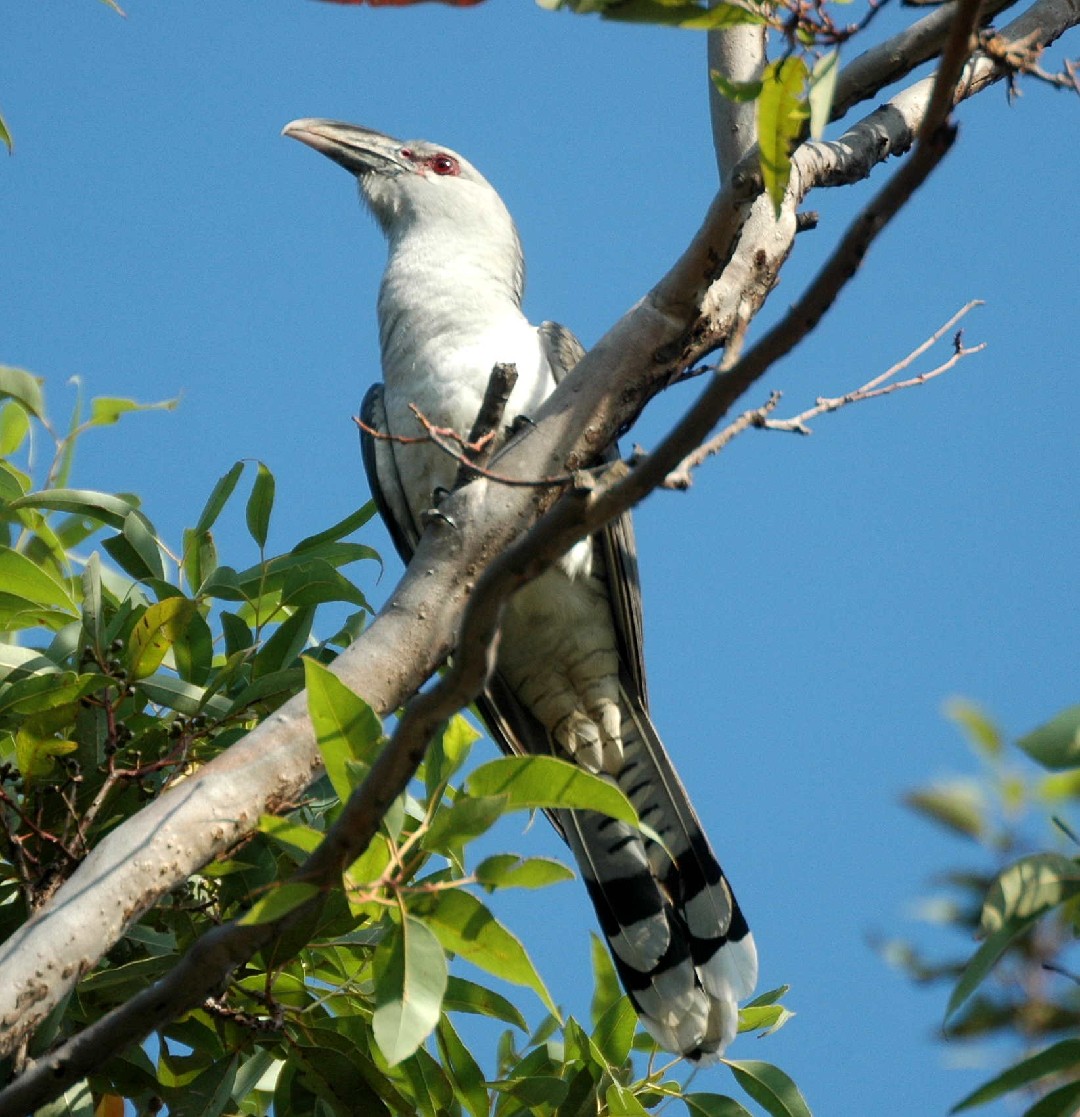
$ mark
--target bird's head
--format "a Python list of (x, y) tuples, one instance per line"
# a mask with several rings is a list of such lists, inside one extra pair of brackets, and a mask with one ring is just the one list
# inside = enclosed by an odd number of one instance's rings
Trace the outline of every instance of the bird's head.
[(423, 140), (403, 141), (359, 126), (323, 119), (298, 119), (285, 126), (283, 133), (326, 155), (356, 177), (362, 197), (388, 237), (393, 240), (414, 225), (448, 221), (462, 231), (492, 234), (513, 226), (510, 216), (494, 188), (466, 159), (450, 149)]

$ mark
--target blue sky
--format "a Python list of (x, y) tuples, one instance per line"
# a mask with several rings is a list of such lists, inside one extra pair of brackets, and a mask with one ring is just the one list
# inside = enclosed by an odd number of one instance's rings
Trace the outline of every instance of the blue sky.
[[(751, 433), (699, 472), (691, 493), (654, 495), (638, 513), (653, 710), (758, 938), (765, 988), (789, 981), (796, 1020), (771, 1040), (740, 1039), (731, 1055), (777, 1062), (796, 1078), (817, 1114), (942, 1113), (981, 1078), (935, 1043), (946, 991), (913, 989), (868, 948), (867, 935), (917, 934), (927, 945), (946, 945), (911, 919), (928, 877), (968, 853), (899, 807), (904, 789), (976, 764), (940, 708), (955, 693), (980, 701), (1016, 736), (1076, 699), (1078, 321), (1076, 100), (1032, 85), (1011, 108), (999, 87), (961, 109), (958, 148), (886, 233), (822, 327), (751, 398), (782, 388), (785, 415), (856, 386), (904, 355), (971, 297), (987, 300), (967, 321), (967, 340), (989, 348), (932, 385), (818, 420), (813, 438)], [(155, 524), (174, 541), (195, 518), (213, 482), (240, 456), (265, 460), (279, 480), (272, 541), (282, 548), (344, 516), (367, 497), (350, 417), (378, 370), (373, 305), (385, 249), (343, 171), (278, 133), (295, 116), (329, 116), (457, 147), (495, 182), (518, 220), (529, 261), (528, 313), (565, 322), (590, 344), (664, 272), (696, 228), (716, 185), (708, 137), (702, 41), (695, 33), (611, 26), (500, 0), (469, 10), (373, 11), (291, 0), (159, 5), (130, 0), (126, 20), (94, 0), (10, 5), (0, 48), (0, 106), (15, 137), (15, 157), (1, 157), (0, 360), (46, 376), (55, 412), (70, 403), (73, 375), (93, 394), (183, 398), (178, 412), (137, 417), (86, 442), (74, 480), (84, 487), (140, 490)], [(591, 913), (577, 884), (552, 895), (496, 898), (497, 911), (525, 937), (559, 1002), (582, 1015)], [(868, 184), (811, 198), (823, 222), (800, 239), (763, 323), (784, 308), (884, 172)], [(686, 389), (655, 401), (630, 438), (649, 447), (690, 398)], [(503, 837), (517, 849), (557, 855), (558, 843), (539, 825)], [(253, 560), (238, 521), (218, 542), (234, 566)], [(381, 603), (399, 572), (393, 560), (381, 583), (360, 570), (371, 598)], [(698, 1075), (698, 1089), (728, 1089), (721, 1071)]]

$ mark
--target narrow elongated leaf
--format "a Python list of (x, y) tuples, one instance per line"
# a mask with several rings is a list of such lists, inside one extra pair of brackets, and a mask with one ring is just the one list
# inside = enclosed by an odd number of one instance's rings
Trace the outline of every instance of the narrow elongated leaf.
[(444, 1068), (449, 1075), (456, 1095), (472, 1117), (487, 1117), (489, 1111), (487, 1090), (485, 1085), (484, 1074), (454, 1028), (449, 1018), (443, 1015), (437, 1024), (436, 1037)]
[(438, 1021), (448, 976), (445, 953), (437, 938), (420, 920), (407, 915), (401, 925), (376, 950), (373, 962), (375, 977), (374, 993), (376, 1006), (372, 1022), (375, 1039), (388, 1064), (393, 1066), (412, 1055), (432, 1031)]
[(627, 996), (620, 996), (599, 1019), (593, 1030), (592, 1041), (609, 1066), (616, 1069), (621, 1068), (629, 1057), (637, 1027), (637, 1015)]
[(742, 1089), (773, 1117), (811, 1117), (811, 1112), (797, 1086), (787, 1074), (772, 1064), (755, 1060), (722, 1060), (728, 1065)]
[(77, 609), (69, 588), (21, 553), (6, 547), (0, 547), (0, 585), (5, 593), (20, 597), (31, 603), (52, 606), (75, 614)]
[(512, 854), (498, 854), (481, 861), (474, 872), (477, 881), (488, 890), (516, 887), (534, 889), (573, 879), (573, 871), (559, 861), (545, 858), (522, 858)]
[(261, 550), (266, 544), (275, 491), (275, 481), (271, 472), (263, 463), (259, 461), (255, 481), (246, 508), (246, 522), (249, 533)]
[(1056, 853), (1044, 853), (1023, 858), (1001, 872), (988, 891), (981, 914), (980, 925), (982, 931), (987, 934), (997, 931), (1010, 920), (1038, 915), (1080, 893), (1080, 863)]
[(138, 505), (133, 497), (91, 491), (66, 488), (56, 488), (29, 493), (8, 505), (10, 510), (25, 508), (62, 511), (85, 517), (118, 529), (122, 528), (127, 517)]
[(91, 402), (90, 425), (99, 426), (115, 424), (123, 415), (135, 412), (158, 410), (174, 410), (179, 404), (178, 398), (149, 403), (143, 403), (130, 399), (110, 397), (96, 397)]
[(1049, 1093), (1024, 1112), (1023, 1117), (1076, 1117), (1080, 1103), (1080, 1082), (1072, 1082)]
[(607, 948), (596, 933), (592, 931), (590, 947), (594, 984), (593, 998), (590, 1007), (590, 1018), (595, 1028), (600, 1021), (611, 1008), (623, 995), (622, 987)]
[(760, 96), (763, 86), (763, 82), (759, 80), (745, 81), (734, 81), (729, 79), (718, 70), (710, 70), (710, 77), (715, 87), (727, 100), (737, 103), (746, 103), (754, 101)]
[(1022, 1060), (995, 1077), (957, 1103), (949, 1112), (956, 1113), (985, 1104), (1013, 1091), (1037, 1082), (1041, 1078), (1075, 1070), (1080, 1064), (1080, 1039), (1073, 1038), (1060, 1041), (1038, 1053)]
[(314, 828), (292, 820), (273, 815), (262, 815), (258, 824), (258, 830), (266, 834), (274, 841), (293, 853), (295, 860), (300, 861), (312, 854), (322, 840), (323, 834)]
[(446, 951), (459, 955), (478, 967), (506, 981), (531, 988), (553, 1015), (558, 1015), (555, 1005), (521, 942), (499, 922), (477, 897), (460, 889), (453, 889), (422, 898), (412, 906), (439, 940)]
[(300, 906), (319, 893), (318, 886), (301, 882), (287, 882), (273, 888), (255, 902), (239, 921), (242, 925), (254, 925), (274, 922)]
[[(10, 398), (21, 404), (31, 414), (40, 419), (45, 418), (45, 408), (43, 390), (44, 379), (20, 368), (0, 364), (0, 398)], [(0, 139), (7, 135), (5, 129)], [(0, 130), (4, 127), (0, 120)], [(10, 143), (9, 137), (5, 142)]]
[(171, 597), (149, 606), (133, 628), (129, 644), (129, 663), (132, 676), (137, 679), (145, 678), (157, 670), (169, 649), (184, 633), (196, 610), (195, 602), (185, 597)]
[(682, 1099), (692, 1117), (752, 1117), (749, 1111), (737, 1101), (729, 1097), (710, 1093), (695, 1093), (683, 1095)]
[(8, 127), (1, 113), (0, 115), (0, 140), (8, 150), (9, 154), (13, 154), (13, 141)]
[(368, 704), (350, 690), (326, 668), (313, 659), (303, 659), (309, 711), (316, 734), (318, 746), (334, 790), (342, 801), (348, 798), (354, 783), (349, 767), (349, 761), (370, 767), (382, 736), (382, 725)]
[(1017, 741), (1020, 748), (1042, 766), (1052, 770), (1061, 770), (1080, 766), (1080, 704), (1064, 710), (1050, 721)]
[(1041, 911), (1024, 917), (1010, 920), (986, 939), (969, 961), (949, 998), (944, 1019), (946, 1023), (982, 982), (1015, 938), (1028, 928), (1039, 917)]
[[(30, 415), (22, 404), (9, 400), (0, 409), (0, 456), (8, 457), (16, 453), (25, 440), (30, 431)], [(14, 496), (22, 494), (15, 492)]]
[[(327, 543), (340, 540), (366, 524), (376, 513), (375, 501), (369, 501), (353, 513), (321, 532), (304, 538), (292, 548), (292, 554), (299, 554), (306, 551), (317, 550)], [(378, 559), (378, 555), (373, 549), (369, 549), (370, 557)]]
[(810, 123), (810, 134), (812, 138), (819, 139), (823, 136), (830, 117), (839, 69), (839, 49), (833, 49), (817, 59), (810, 73), (808, 98)]
[(636, 812), (623, 793), (611, 783), (561, 759), (545, 756), (501, 758), (482, 765), (468, 776), (466, 785), (471, 794), (478, 796), (506, 795), (508, 809), (591, 809), (634, 825), (638, 824)]
[(500, 994), (477, 983), (451, 975), (449, 979), (443, 1003), (444, 1011), (462, 1012), (489, 1017), (509, 1024), (527, 1032), (527, 1023), (520, 1011), (510, 1000)]
[(740, 1008), (738, 1032), (759, 1032), (763, 1035), (768, 1035), (776, 1031), (795, 1015), (784, 1006), (777, 1004)]
[(636, 1098), (630, 1089), (617, 1083), (611, 1083), (604, 1094), (607, 1105), (607, 1111), (610, 1117), (648, 1117), (648, 1112)]
[(763, 77), (763, 87), (758, 102), (758, 136), (762, 171), (767, 193), (773, 202), (775, 211), (779, 215), (790, 176), (792, 146), (809, 111), (803, 96), (808, 74), (806, 62), (798, 55), (791, 55), (781, 61), (771, 63), (766, 67)]
[(237, 461), (216, 483), (208, 499), (193, 530), (196, 536), (203, 535), (213, 526), (235, 488), (243, 471), (244, 465), (243, 461)]
[(989, 716), (977, 705), (963, 698), (954, 698), (947, 702), (944, 709), (945, 715), (963, 730), (964, 734), (977, 750), (987, 757), (994, 758), (1001, 755), (1005, 746), (1000, 732)]

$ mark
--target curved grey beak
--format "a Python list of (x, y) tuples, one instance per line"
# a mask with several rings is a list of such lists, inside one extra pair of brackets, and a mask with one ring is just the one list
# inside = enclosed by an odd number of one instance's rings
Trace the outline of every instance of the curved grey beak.
[(347, 123), (317, 118), (303, 118), (291, 122), (284, 127), (282, 135), (296, 139), (328, 157), (356, 176), (382, 169), (390, 165), (404, 168), (406, 164), (401, 159), (399, 141), (382, 133)]

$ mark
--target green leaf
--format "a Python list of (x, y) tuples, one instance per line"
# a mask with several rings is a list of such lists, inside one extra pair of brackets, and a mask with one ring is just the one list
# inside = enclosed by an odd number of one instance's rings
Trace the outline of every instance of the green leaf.
[(355, 784), (348, 766), (350, 761), (368, 767), (373, 762), (383, 735), (381, 723), (370, 706), (348, 688), (326, 668), (312, 658), (303, 659), (309, 711), (316, 734), (318, 746), (335, 792), (344, 803)]
[(594, 980), (594, 990), (590, 1010), (590, 1016), (594, 1027), (623, 996), (622, 987), (607, 947), (595, 932), (591, 932), (590, 939), (591, 960)]
[(987, 1103), (1013, 1091), (1037, 1082), (1040, 1078), (1075, 1071), (1080, 1064), (1080, 1039), (1073, 1038), (1060, 1041), (1038, 1053), (1022, 1060), (995, 1077), (957, 1103), (949, 1112), (956, 1113)]
[(503, 797), (489, 797), (479, 798), (461, 794), (452, 805), (440, 807), (422, 841), (425, 849), (459, 855), (465, 843), (486, 832), (503, 814), (505, 803)]
[(133, 497), (76, 489), (58, 488), (32, 492), (8, 505), (10, 511), (25, 508), (62, 511), (85, 517), (118, 529), (122, 528), (128, 515), (137, 508), (137, 503)]
[(197, 536), (205, 534), (214, 524), (237, 485), (244, 468), (244, 461), (237, 461), (216, 483), (192, 532)]
[(13, 154), (13, 141), (6, 122), (0, 113), (0, 141), (5, 145), (9, 152), (9, 154)]
[(839, 68), (839, 49), (833, 49), (816, 60), (810, 73), (808, 97), (810, 135), (814, 139), (821, 139), (830, 118)]
[(313, 558), (302, 565), (291, 568), (284, 577), (281, 592), (282, 604), (294, 608), (316, 605), (331, 602), (349, 602), (370, 609), (365, 595), (325, 559)]
[(954, 833), (980, 840), (986, 835), (987, 827), (984, 815), (986, 810), (985, 798), (981, 785), (975, 781), (958, 779), (915, 790), (906, 794), (902, 799), (911, 809)]
[(91, 411), (88, 425), (95, 426), (111, 425), (116, 423), (122, 415), (134, 412), (142, 412), (156, 410), (174, 410), (179, 404), (178, 398), (149, 403), (142, 403), (129, 399), (110, 397), (96, 397), (91, 402)]
[(249, 533), (261, 550), (266, 544), (275, 491), (275, 481), (273, 475), (263, 463), (259, 462), (257, 466), (257, 473), (246, 508), (246, 522)]
[[(319, 549), (326, 543), (338, 541), (366, 524), (376, 513), (375, 501), (369, 501), (357, 510), (327, 529), (314, 535), (306, 537), (294, 546), (291, 553), (296, 554)], [(378, 558), (377, 552), (368, 548), (371, 558)]]
[(140, 681), (139, 690), (150, 701), (165, 706), (187, 716), (203, 713), (216, 717), (224, 717), (230, 713), (232, 704), (229, 699), (219, 695), (208, 695), (205, 688), (191, 684), (167, 674), (157, 674)]
[(1007, 922), (985, 940), (967, 964), (948, 1001), (944, 1019), (946, 1023), (982, 982), (1013, 941), (1031, 925), (1043, 912), (1039, 911)]
[(797, 1086), (788, 1075), (772, 1064), (755, 1060), (745, 1060), (741, 1061), (723, 1060), (729, 1067), (742, 1089), (773, 1117), (811, 1117), (810, 1110)]
[(76, 616), (77, 608), (69, 588), (50, 575), (21, 553), (6, 547), (0, 547), (0, 585), (5, 593), (20, 597), (33, 604), (52, 606)]
[(296, 861), (302, 861), (314, 851), (322, 841), (323, 836), (322, 832), (300, 822), (274, 815), (264, 815), (260, 817), (257, 829), (266, 834), (274, 841), (291, 853)]
[(1051, 1092), (1025, 1111), (1023, 1117), (1075, 1117), (1080, 1103), (1080, 1082), (1074, 1081)]
[(1038, 763), (1051, 770), (1058, 770), (1080, 766), (1080, 705), (1075, 705), (1061, 712), (1049, 722), (1041, 726), (1018, 741), (1019, 747)]
[[(31, 414), (42, 421), (45, 417), (45, 407), (43, 391), (44, 378), (38, 377), (23, 369), (0, 364), (0, 398), (7, 398), (17, 401)], [(0, 120), (0, 128), (4, 127)]]
[(752, 1117), (749, 1111), (737, 1101), (729, 1097), (710, 1093), (684, 1094), (682, 1099), (692, 1117)]
[(710, 77), (715, 87), (727, 100), (737, 103), (747, 103), (755, 100), (760, 96), (763, 86), (763, 82), (759, 80), (749, 81), (734, 81), (729, 79), (718, 70), (710, 70)]
[(783, 1005), (773, 1004), (772, 1005), (748, 1006), (741, 1009), (739, 1013), (738, 1033), (751, 1032), (761, 1032), (762, 1036), (770, 1034), (778, 1030), (795, 1015)]
[(455, 1011), (484, 1016), (502, 1021), (518, 1028), (522, 1031), (527, 1031), (527, 1022), (518, 1008), (504, 996), (477, 983), (451, 975), (449, 979), (443, 1003), (444, 1012)]
[[(743, 7), (730, 4), (719, 3), (710, 8), (707, 4), (695, 3), (690, 0), (620, 0), (616, 3), (598, 4), (593, 0), (564, 0), (559, 6), (584, 13), (599, 10), (602, 18), (625, 22), (679, 27), (690, 30), (713, 30), (736, 25), (762, 23), (763, 18)], [(548, 7), (552, 0), (542, 0), (543, 5)]]
[(423, 919), (447, 952), (459, 955), (477, 967), (511, 983), (531, 988), (553, 1015), (558, 1015), (555, 1005), (521, 942), (497, 920), (477, 897), (460, 889), (452, 889), (421, 897), (411, 904), (412, 910)]
[(759, 995), (747, 1003), (747, 1007), (756, 1007), (775, 1004), (781, 1000), (790, 990), (790, 985), (785, 984), (767, 991)]
[(954, 698), (945, 703), (944, 714), (959, 727), (978, 752), (991, 759), (997, 758), (1003, 751), (1004, 743), (998, 728), (984, 711), (974, 703), (962, 698)]
[(791, 55), (778, 62), (769, 63), (764, 72), (762, 93), (758, 99), (758, 135), (761, 165), (766, 190), (773, 202), (777, 217), (779, 217), (790, 174), (790, 158), (793, 145), (808, 114), (808, 107), (802, 95), (809, 76), (805, 61), (797, 55)]
[(320, 892), (319, 888), (313, 884), (301, 882), (286, 882), (271, 889), (254, 903), (238, 922), (242, 925), (255, 925), (275, 922), (302, 905)]
[(172, 597), (148, 606), (133, 628), (128, 647), (129, 669), (134, 679), (141, 679), (153, 674), (160, 666), (166, 654), (175, 642), (183, 636), (196, 610), (195, 603), (186, 597)]
[(609, 1066), (616, 1069), (622, 1067), (629, 1057), (637, 1027), (637, 1015), (627, 996), (620, 996), (599, 1019), (595, 1026), (591, 1037), (594, 1044)]
[(72, 705), (58, 707), (27, 717), (18, 728), (15, 734), (15, 759), (20, 772), (27, 782), (50, 775), (55, 768), (55, 758), (77, 751), (77, 742), (59, 734), (73, 732), (76, 707)]
[(510, 888), (517, 887), (531, 889), (541, 888), (573, 878), (574, 872), (559, 861), (546, 858), (522, 858), (513, 854), (498, 854), (487, 858), (478, 865), (474, 873), (477, 882), (489, 891), (499, 888)]
[(636, 1098), (630, 1089), (617, 1083), (611, 1083), (605, 1093), (605, 1099), (610, 1117), (648, 1117), (648, 1112)]
[(447, 1017), (443, 1015), (439, 1021), (436, 1030), (436, 1037), (444, 1068), (450, 1077), (455, 1094), (473, 1117), (487, 1117), (489, 1111), (488, 1098), (483, 1072)]
[(425, 787), (429, 797), (433, 797), (440, 786), (447, 782), (466, 760), (474, 742), (480, 738), (480, 734), (459, 714), (450, 719), (439, 739), (433, 741), (425, 757), (424, 766)]
[(393, 1067), (414, 1053), (432, 1031), (438, 1021), (443, 997), (447, 983), (447, 965), (445, 953), (436, 936), (418, 919), (406, 915), (399, 927), (378, 946), (373, 959), (375, 1007), (372, 1023), (375, 1039), (388, 1064)]
[(635, 810), (623, 793), (613, 784), (566, 761), (549, 756), (503, 757), (484, 764), (471, 773), (465, 782), (470, 794), (478, 796), (506, 795), (508, 809), (590, 809), (636, 826), (638, 822)]
[(1010, 921), (1037, 916), (1080, 893), (1080, 864), (1058, 853), (1043, 853), (1023, 858), (1001, 872), (988, 890), (980, 918), (980, 928), (984, 934), (993, 934)]
[[(25, 440), (30, 431), (30, 417), (26, 408), (19, 403), (9, 400), (0, 409), (0, 456), (8, 457), (16, 453)], [(13, 496), (22, 495), (16, 492)]]

